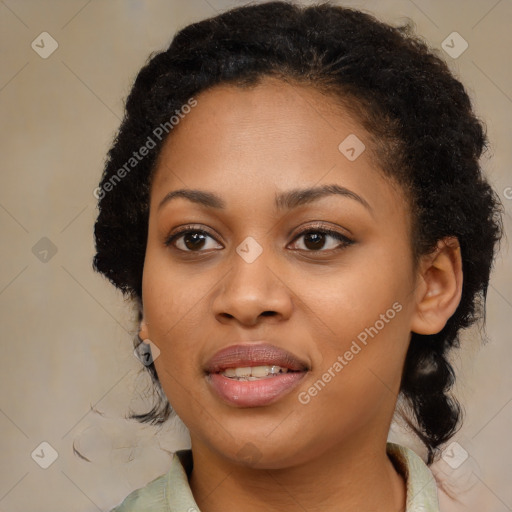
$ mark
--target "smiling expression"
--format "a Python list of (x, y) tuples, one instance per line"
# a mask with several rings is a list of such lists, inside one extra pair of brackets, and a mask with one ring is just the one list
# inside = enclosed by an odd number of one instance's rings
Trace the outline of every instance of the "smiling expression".
[[(160, 382), (173, 408), (188, 427), (194, 443), (234, 461), (247, 442), (259, 447), (258, 467), (285, 467), (354, 442), (384, 443), (392, 417), (415, 312), (415, 268), (412, 257), (409, 210), (401, 189), (384, 176), (372, 154), (368, 133), (338, 103), (313, 88), (266, 79), (253, 88), (220, 85), (197, 96), (197, 106), (175, 128), (162, 149), (152, 183), (147, 247), (143, 278), (143, 322), (140, 335), (156, 344), (161, 352), (155, 363)], [(339, 371), (332, 370), (361, 334), (398, 302), (400, 309)], [(337, 148), (351, 133), (365, 143), (366, 149), (352, 162)], [(312, 387), (331, 368), (331, 378), (305, 406), (297, 397)], [(294, 370), (292, 360), (301, 362)]]

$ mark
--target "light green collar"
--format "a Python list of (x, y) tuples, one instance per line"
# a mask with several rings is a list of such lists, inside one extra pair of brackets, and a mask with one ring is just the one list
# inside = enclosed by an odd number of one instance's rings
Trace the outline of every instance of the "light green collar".
[[(200, 512), (199, 508), (194, 499), (189, 485), (188, 478), (192, 470), (193, 463), (191, 450), (180, 450), (174, 455), (169, 471), (151, 482), (145, 487), (132, 492), (119, 507), (115, 508), (111, 512), (181, 512)], [(413, 451), (405, 447), (392, 443), (387, 443), (387, 452), (397, 469), (405, 479), (407, 492), (406, 505), (406, 512), (439, 512), (436, 483), (432, 474), (421, 458)]]

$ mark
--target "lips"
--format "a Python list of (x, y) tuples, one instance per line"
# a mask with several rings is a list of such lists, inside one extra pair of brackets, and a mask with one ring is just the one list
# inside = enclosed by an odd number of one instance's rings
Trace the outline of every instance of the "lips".
[(307, 363), (285, 350), (270, 344), (258, 342), (257, 344), (245, 344), (233, 345), (217, 352), (208, 362), (205, 368), (207, 374), (219, 373), (228, 368), (232, 368), (254, 366), (278, 366), (293, 371), (306, 371), (308, 367)]
[[(209, 360), (205, 367), (206, 379), (211, 390), (223, 402), (236, 407), (261, 407), (275, 402), (295, 388), (304, 377), (309, 369), (307, 363), (286, 350), (264, 342), (257, 342), (250, 344), (233, 345), (218, 352)], [(271, 368), (271, 373), (261, 378), (247, 377), (238, 377), (239, 372), (246, 376), (249, 368), (258, 369), (260, 375), (263, 367)]]

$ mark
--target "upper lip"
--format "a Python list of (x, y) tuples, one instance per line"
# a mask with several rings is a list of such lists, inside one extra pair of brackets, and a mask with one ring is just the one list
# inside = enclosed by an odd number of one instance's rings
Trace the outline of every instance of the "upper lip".
[(232, 368), (256, 366), (275, 365), (295, 371), (303, 371), (308, 369), (307, 363), (288, 351), (265, 342), (259, 342), (250, 344), (244, 343), (232, 345), (218, 351), (207, 363), (205, 369), (206, 373), (218, 373), (228, 368)]

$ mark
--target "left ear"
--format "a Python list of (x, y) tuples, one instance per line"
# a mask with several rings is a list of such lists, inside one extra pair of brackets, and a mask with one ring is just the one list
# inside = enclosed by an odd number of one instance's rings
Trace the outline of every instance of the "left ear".
[(411, 331), (422, 335), (435, 334), (441, 331), (450, 317), (455, 313), (461, 298), (463, 278), (461, 253), (458, 239), (454, 237), (448, 237), (439, 241), (434, 251), (421, 257), (419, 264), (418, 283), (416, 291), (416, 305), (411, 325)]

